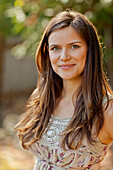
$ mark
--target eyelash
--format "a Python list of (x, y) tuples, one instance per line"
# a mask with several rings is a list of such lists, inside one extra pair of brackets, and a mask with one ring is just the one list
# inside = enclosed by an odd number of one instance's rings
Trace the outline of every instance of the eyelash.
[(56, 47), (52, 47), (51, 50), (54, 51), (58, 50), (60, 48)]
[[(73, 45), (69, 48), (73, 49), (76, 49), (80, 47), (79, 45)], [(58, 47), (53, 47), (49, 50), (54, 51), (60, 50), (59, 49)], [(73, 48), (73, 47), (74, 47), (75, 48)]]
[(79, 45), (72, 45), (71, 48), (72, 50), (74, 46), (74, 49), (76, 49), (80, 47)]

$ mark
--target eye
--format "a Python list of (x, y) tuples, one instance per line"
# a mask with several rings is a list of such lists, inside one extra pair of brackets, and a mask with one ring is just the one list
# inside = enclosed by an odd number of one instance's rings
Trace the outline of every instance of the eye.
[(56, 51), (60, 48), (56, 47), (53, 47), (49, 50)]
[(76, 49), (80, 47), (79, 45), (73, 45), (72, 44), (71, 49)]

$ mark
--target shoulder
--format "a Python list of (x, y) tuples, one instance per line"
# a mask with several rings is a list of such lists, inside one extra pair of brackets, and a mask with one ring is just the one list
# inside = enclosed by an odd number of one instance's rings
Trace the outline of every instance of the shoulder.
[(37, 87), (36, 89), (34, 89), (31, 95), (32, 98), (34, 98), (38, 96), (38, 91), (39, 91)]
[(113, 97), (112, 95), (109, 99), (109, 100), (108, 104), (106, 101), (103, 106), (104, 116), (104, 126), (109, 137), (113, 142)]
[(27, 103), (32, 102), (30, 101), (36, 100), (34, 99), (38, 97), (38, 90), (39, 92), (38, 88), (37, 88), (33, 90), (29, 98), (28, 99)]

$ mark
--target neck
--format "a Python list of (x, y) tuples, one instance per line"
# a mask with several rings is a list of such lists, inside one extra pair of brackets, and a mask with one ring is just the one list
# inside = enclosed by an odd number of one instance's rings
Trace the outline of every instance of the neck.
[(63, 86), (62, 97), (68, 98), (68, 99), (72, 98), (74, 91), (76, 93), (78, 89), (81, 85), (82, 81), (82, 77), (79, 77), (81, 78), (70, 80), (63, 80)]

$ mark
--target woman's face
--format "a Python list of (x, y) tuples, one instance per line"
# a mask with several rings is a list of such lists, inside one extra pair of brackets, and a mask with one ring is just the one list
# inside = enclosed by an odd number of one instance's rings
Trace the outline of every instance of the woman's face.
[(87, 45), (78, 32), (74, 30), (70, 25), (69, 27), (63, 28), (54, 32), (50, 34), (48, 41), (49, 43), (49, 55), (51, 64), (53, 69), (55, 73), (59, 75), (62, 79), (67, 80), (75, 79), (81, 77), (85, 66), (87, 51)]

